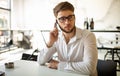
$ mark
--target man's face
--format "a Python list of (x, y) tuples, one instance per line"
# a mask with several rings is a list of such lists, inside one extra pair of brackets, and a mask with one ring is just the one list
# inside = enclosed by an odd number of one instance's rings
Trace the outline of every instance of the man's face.
[(57, 19), (57, 21), (61, 30), (66, 33), (71, 33), (75, 28), (75, 16), (73, 12), (69, 10), (64, 10), (66, 11), (62, 11), (58, 12)]

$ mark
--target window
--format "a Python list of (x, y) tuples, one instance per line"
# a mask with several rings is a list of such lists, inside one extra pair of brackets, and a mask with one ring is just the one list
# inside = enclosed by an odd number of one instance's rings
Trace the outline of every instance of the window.
[(10, 29), (10, 9), (11, 11), (10, 6), (10, 0), (0, 0), (0, 27), (1, 29), (0, 30)]
[[(10, 8), (11, 0), (0, 0), (0, 47), (1, 49), (5, 46), (7, 42), (10, 37), (10, 22), (11, 20), (10, 18), (11, 14), (10, 16), (11, 10), (11, 6)], [(0, 49), (0, 51), (1, 51), (1, 50)]]

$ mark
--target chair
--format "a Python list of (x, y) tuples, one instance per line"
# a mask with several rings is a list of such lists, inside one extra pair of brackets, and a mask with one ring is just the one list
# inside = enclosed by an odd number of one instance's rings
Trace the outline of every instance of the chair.
[(37, 61), (37, 55), (29, 54), (23, 53), (22, 56), (21, 60), (26, 60), (33, 61)]
[(98, 76), (116, 76), (116, 71), (117, 63), (111, 60), (106, 60), (108, 61), (98, 59), (97, 69), (98, 73)]

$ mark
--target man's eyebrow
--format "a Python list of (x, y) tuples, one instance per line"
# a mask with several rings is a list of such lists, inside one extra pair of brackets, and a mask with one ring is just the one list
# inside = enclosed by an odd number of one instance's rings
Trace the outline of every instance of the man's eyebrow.
[(74, 16), (74, 14), (70, 14), (72, 15), (64, 16), (58, 17), (60, 18), (65, 17)]

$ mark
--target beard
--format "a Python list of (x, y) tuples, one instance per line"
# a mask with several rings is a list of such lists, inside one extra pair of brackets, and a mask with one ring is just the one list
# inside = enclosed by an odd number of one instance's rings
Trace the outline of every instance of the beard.
[(75, 30), (75, 26), (69, 31), (67, 31), (64, 29), (59, 25), (59, 27), (62, 31), (66, 33), (70, 33), (74, 31)]

